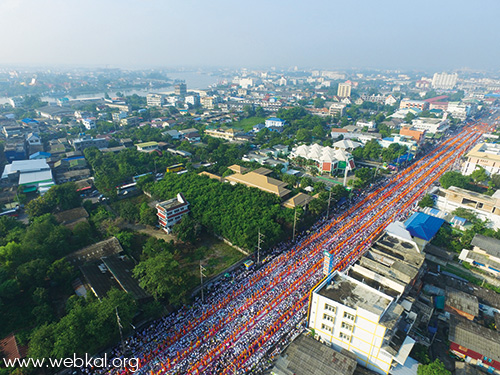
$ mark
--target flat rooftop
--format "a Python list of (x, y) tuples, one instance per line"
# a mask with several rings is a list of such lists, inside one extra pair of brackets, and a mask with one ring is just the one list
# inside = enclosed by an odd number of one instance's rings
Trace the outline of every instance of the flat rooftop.
[(378, 291), (348, 276), (336, 272), (317, 292), (317, 293), (338, 303), (354, 309), (361, 308), (378, 315), (382, 315), (392, 301), (390, 297), (385, 295)]

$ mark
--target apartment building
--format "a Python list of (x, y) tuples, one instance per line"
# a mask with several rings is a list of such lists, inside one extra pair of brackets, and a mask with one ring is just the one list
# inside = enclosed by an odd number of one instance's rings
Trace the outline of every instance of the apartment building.
[[(309, 328), (313, 329), (323, 342), (327, 342), (337, 349), (345, 349), (355, 354), (358, 364), (378, 373), (387, 374), (393, 368), (404, 365), (415, 342), (414, 335), (411, 331), (418, 317), (413, 306), (413, 299), (406, 296), (419, 282), (425, 257), (420, 251), (418, 245), (412, 238), (409, 232), (397, 222), (390, 225), (359, 261), (348, 269), (346, 273), (335, 271), (312, 291), (308, 319)], [(326, 265), (331, 256), (325, 256), (325, 267), (331, 269), (331, 265)]]

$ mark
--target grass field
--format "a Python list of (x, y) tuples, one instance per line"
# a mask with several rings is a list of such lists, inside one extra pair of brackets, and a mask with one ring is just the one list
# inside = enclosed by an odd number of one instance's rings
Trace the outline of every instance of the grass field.
[(244, 130), (246, 132), (252, 130), (253, 126), (254, 126), (260, 123), (264, 123), (266, 118), (264, 117), (250, 117), (234, 123), (233, 122), (232, 127)]

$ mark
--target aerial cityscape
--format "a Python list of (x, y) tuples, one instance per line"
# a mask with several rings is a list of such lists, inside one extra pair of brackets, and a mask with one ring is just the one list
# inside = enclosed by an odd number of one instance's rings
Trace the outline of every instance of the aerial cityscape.
[(235, 3), (224, 0), (206, 3), (168, 1), (82, 2), (7, 0), (1, 2), (0, 112), (0, 375), (175, 374), (361, 375), (443, 375), (500, 374), (500, 75), (497, 20), (500, 4), (485, 0), (477, 10), (465, 2), (420, 2), (418, 8), (390, 0), (383, 5), (362, 0), (349, 5), (332, 1)]

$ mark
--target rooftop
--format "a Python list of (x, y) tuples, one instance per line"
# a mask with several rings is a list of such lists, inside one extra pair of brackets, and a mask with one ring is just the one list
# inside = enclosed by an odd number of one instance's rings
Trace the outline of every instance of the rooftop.
[[(267, 176), (254, 171), (247, 173), (243, 175), (239, 173), (234, 174), (226, 177), (227, 181), (244, 184), (249, 187), (253, 187), (270, 193), (275, 194), (281, 198), (287, 195), (291, 190), (286, 189), (287, 183), (281, 181)], [(258, 169), (268, 170), (264, 168), (260, 168)]]
[(449, 340), (456, 344), (476, 352), (493, 360), (500, 361), (500, 332), (484, 327), (478, 324), (457, 316), (452, 316), (450, 320)]
[(444, 222), (444, 220), (439, 218), (435, 217), (419, 212), (412, 215), (405, 223), (406, 229), (410, 232), (413, 237), (417, 237), (427, 241), (430, 241), (436, 234)]
[(306, 205), (311, 202), (314, 198), (311, 196), (307, 194), (301, 193), (299, 192), (298, 194), (285, 201), (283, 204), (284, 207), (293, 209), (293, 208), (297, 207), (301, 207)]
[(460, 311), (464, 312), (473, 316), (478, 316), (479, 312), (479, 305), (477, 297), (467, 293), (454, 289), (450, 287), (446, 287), (446, 305), (447, 305)]
[(271, 372), (278, 375), (292, 375), (296, 374), (305, 375), (352, 375), (357, 366), (357, 363), (353, 355), (346, 351), (338, 352), (329, 346), (322, 343), (303, 333), (293, 341), (277, 360)]
[(183, 197), (182, 193), (178, 193), (176, 197), (166, 201), (161, 202), (156, 205), (156, 207), (161, 209), (163, 210), (167, 210), (172, 209), (185, 204), (188, 203), (184, 196)]
[(500, 161), (500, 145), (496, 144), (488, 143), (482, 143), (475, 146), (467, 155), (467, 157), (472, 157), (470, 156), (486, 159), (490, 159)]
[(495, 257), (500, 258), (500, 240), (482, 235), (480, 234), (476, 234), (473, 239), (471, 243), (474, 246), (476, 246), (482, 250), (486, 251), (490, 255)]
[(348, 276), (338, 273), (334, 273), (331, 279), (327, 280), (323, 285), (317, 292), (323, 296), (353, 309), (361, 308), (378, 315), (381, 316), (387, 308), (392, 303), (392, 298)]

